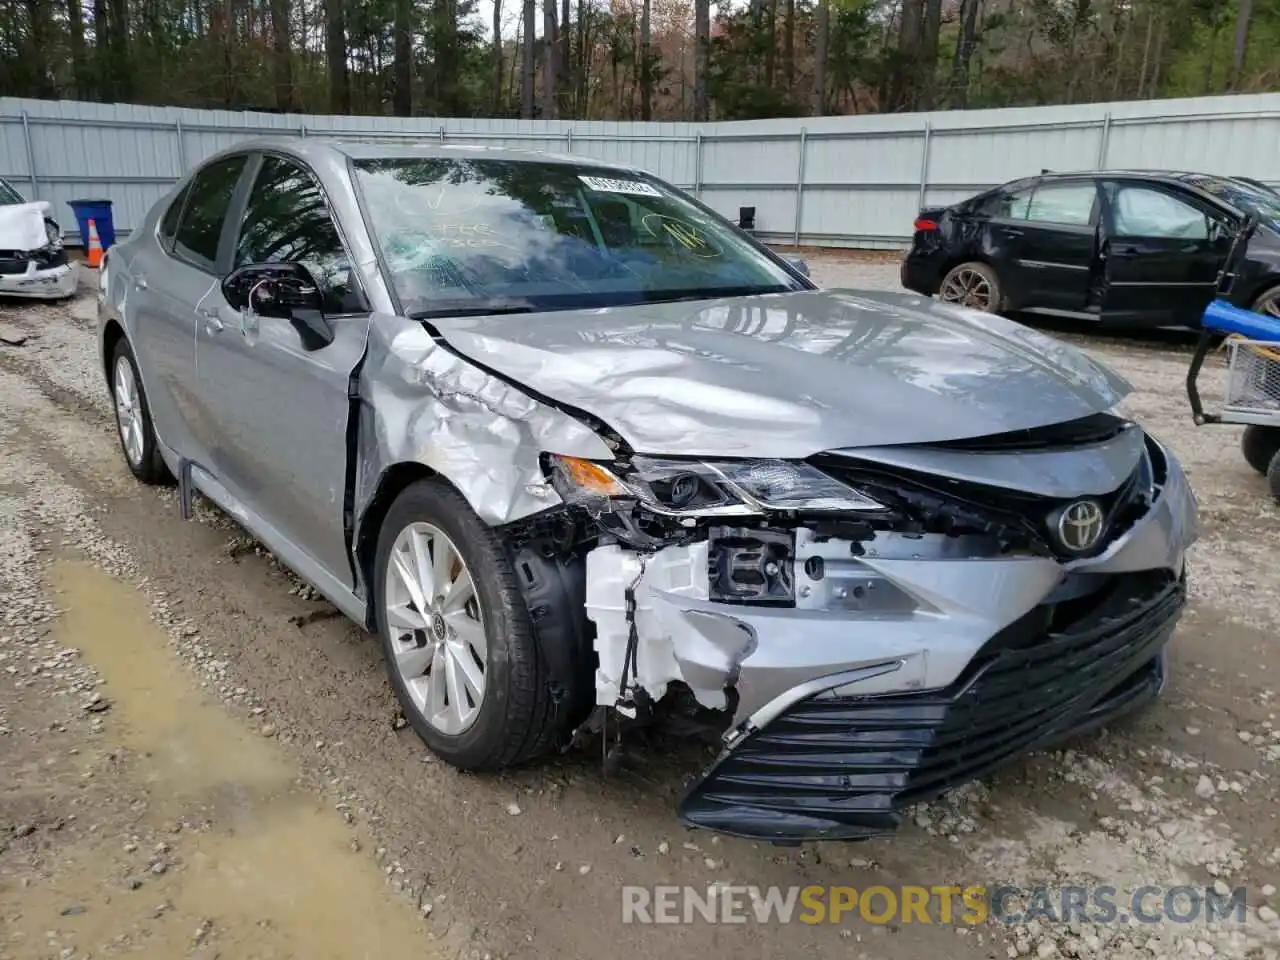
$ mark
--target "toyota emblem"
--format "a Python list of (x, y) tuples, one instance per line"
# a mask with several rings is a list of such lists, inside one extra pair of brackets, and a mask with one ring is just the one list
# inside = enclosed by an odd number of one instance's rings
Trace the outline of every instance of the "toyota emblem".
[(1092, 500), (1079, 500), (1068, 505), (1061, 513), (1057, 522), (1057, 532), (1062, 545), (1071, 552), (1082, 553), (1094, 548), (1101, 538), (1104, 526), (1104, 515), (1100, 506)]

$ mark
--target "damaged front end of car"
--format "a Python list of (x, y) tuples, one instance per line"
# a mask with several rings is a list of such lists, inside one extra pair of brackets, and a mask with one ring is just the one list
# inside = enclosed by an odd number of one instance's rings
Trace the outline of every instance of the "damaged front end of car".
[[(591, 628), (543, 640), (544, 650), (575, 651), (559, 670), (568, 679), (594, 667), (594, 714), (580, 731), (673, 719), (721, 739), (721, 755), (688, 792), (680, 811), (687, 824), (774, 842), (870, 836), (897, 828), (904, 808), (987, 772), (1015, 757), (1098, 725), (1157, 694), (1164, 683), (1163, 651), (1184, 603), (1183, 555), (1195, 536), (1195, 502), (1177, 461), (1129, 421), (1105, 414), (1048, 428), (961, 442), (829, 452), (804, 461), (671, 459), (623, 454), (608, 462), (544, 454), (542, 469), (562, 504), (503, 528), (517, 556), (517, 575), (535, 585), (530, 610), (563, 633), (566, 619), (548, 615), (557, 598), (583, 604)], [(558, 584), (539, 602), (536, 583), (549, 576), (551, 564)]]
[(39, 202), (0, 206), (0, 294), (45, 299), (58, 299), (71, 296), (76, 292), (76, 274), (65, 250), (60, 227), (45, 215), (47, 203)]

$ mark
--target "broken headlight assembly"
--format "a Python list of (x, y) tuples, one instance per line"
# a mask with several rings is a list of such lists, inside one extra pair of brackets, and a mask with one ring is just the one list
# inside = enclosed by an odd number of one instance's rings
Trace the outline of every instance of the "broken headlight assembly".
[(551, 454), (546, 461), (552, 484), (566, 503), (628, 504), (640, 509), (601, 509), (598, 518), (602, 530), (637, 550), (655, 550), (681, 536), (702, 539), (698, 521), (705, 521), (708, 599), (728, 603), (773, 606), (795, 606), (795, 529), (767, 522), (766, 516), (828, 516), (884, 512), (883, 505), (808, 464), (777, 460), (701, 461), (637, 457), (608, 465)]
[(631, 498), (656, 515), (677, 518), (751, 517), (771, 512), (834, 514), (884, 511), (885, 506), (808, 464), (777, 460), (703, 461), (665, 459), (637, 456), (625, 463), (605, 464), (552, 454), (547, 459), (552, 484), (565, 502), (595, 499)]

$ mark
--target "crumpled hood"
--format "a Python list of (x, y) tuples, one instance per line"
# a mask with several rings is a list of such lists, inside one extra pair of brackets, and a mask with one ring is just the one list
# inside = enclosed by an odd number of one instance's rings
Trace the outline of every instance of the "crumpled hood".
[(871, 445), (914, 444), (967, 438), (1062, 422), (1110, 409), (1132, 389), (1127, 382), (1068, 345), (1008, 320), (947, 305), (909, 293), (826, 290), (733, 299), (527, 315), (431, 320), (452, 348), (542, 396), (592, 414), (616, 430), (636, 452), (693, 456), (802, 458), (824, 450)]
[(48, 243), (44, 220), (50, 205), (46, 200), (19, 204), (0, 205), (0, 250), (32, 251), (45, 247)]

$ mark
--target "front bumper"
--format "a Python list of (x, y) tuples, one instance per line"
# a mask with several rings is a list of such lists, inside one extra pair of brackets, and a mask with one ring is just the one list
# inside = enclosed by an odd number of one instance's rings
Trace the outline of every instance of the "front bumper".
[(671, 638), (672, 662), (654, 677), (681, 677), (707, 706), (727, 675), (738, 694), (738, 708), (723, 753), (681, 803), (685, 822), (732, 834), (771, 840), (862, 837), (895, 829), (904, 807), (972, 779), (1017, 756), (1106, 722), (1155, 695), (1164, 683), (1163, 651), (1185, 603), (1184, 556), (1197, 534), (1196, 501), (1176, 459), (1167, 455), (1158, 496), (1146, 512), (1096, 556), (1065, 562), (1046, 557), (973, 558), (864, 556), (860, 561), (928, 606), (904, 617), (863, 617), (829, 609), (727, 607), (690, 594), (689, 577), (656, 555), (637, 594), (637, 622), (642, 638), (659, 630)]
[(853, 693), (805, 698), (789, 707), (766, 727), (747, 734), (729, 749), (682, 801), (681, 816), (690, 824), (740, 836), (781, 841), (863, 838), (897, 829), (905, 808), (986, 773), (1021, 755), (1094, 728), (1157, 696), (1165, 682), (1164, 649), (1185, 602), (1184, 579), (1165, 573), (1118, 575), (1094, 611), (1059, 630), (1037, 629), (1054, 612), (1038, 607), (990, 640), (960, 677), (944, 690), (869, 696)]
[(40, 269), (32, 259), (21, 272), (10, 273), (0, 272), (0, 295), (42, 299), (62, 299), (76, 294), (78, 280), (77, 267), (73, 264), (67, 263)]

